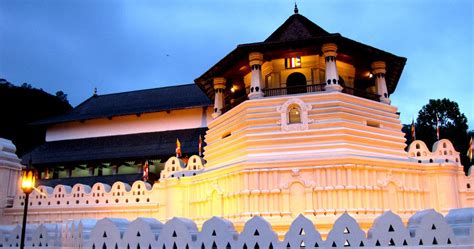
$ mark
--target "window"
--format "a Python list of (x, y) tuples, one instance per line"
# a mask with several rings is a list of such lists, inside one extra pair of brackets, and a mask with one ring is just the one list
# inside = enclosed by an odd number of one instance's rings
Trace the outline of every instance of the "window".
[(295, 105), (289, 108), (288, 117), (288, 124), (302, 123), (301, 122), (301, 112), (299, 107)]
[(299, 56), (296, 57), (288, 58), (285, 59), (285, 68), (289, 69), (290, 68), (300, 68), (301, 66), (301, 57)]
[(279, 112), (281, 116), (280, 122), (278, 122), (281, 126), (282, 131), (286, 132), (291, 131), (297, 131), (308, 130), (309, 127), (308, 124), (314, 122), (308, 118), (308, 111), (312, 109), (311, 104), (304, 103), (301, 99), (297, 98), (290, 99), (281, 106), (277, 107), (277, 112)]

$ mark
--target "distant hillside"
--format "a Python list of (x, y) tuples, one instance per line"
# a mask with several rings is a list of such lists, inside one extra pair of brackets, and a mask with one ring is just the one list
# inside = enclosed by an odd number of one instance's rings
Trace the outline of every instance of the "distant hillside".
[(56, 93), (56, 96), (49, 94), (41, 89), (37, 89), (26, 83), (19, 87), (12, 84), (4, 79), (0, 79), (0, 113), (1, 117), (0, 126), (0, 137), (6, 138), (13, 141), (17, 148), (17, 154), (20, 156), (44, 142), (45, 133), (46, 127), (28, 125), (32, 122), (49, 117), (66, 113), (72, 108), (67, 99), (67, 95), (60, 91)]

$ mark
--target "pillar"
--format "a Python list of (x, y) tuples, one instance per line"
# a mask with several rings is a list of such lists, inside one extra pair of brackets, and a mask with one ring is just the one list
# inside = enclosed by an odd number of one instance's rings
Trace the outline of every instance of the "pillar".
[(226, 82), (225, 78), (221, 77), (217, 77), (213, 79), (213, 83), (215, 92), (214, 107), (214, 112), (212, 115), (213, 118), (216, 118), (222, 114), (222, 110), (224, 105), (224, 95), (223, 97)]
[(374, 73), (376, 84), (377, 90), (377, 94), (380, 95), (380, 101), (387, 104), (390, 104), (390, 100), (388, 94), (385, 77), (386, 71), (386, 66), (385, 62), (381, 61), (376, 61), (371, 64), (373, 75)]
[(340, 86), (339, 81), (339, 76), (336, 64), (337, 49), (337, 45), (333, 43), (326, 43), (321, 47), (325, 60), (325, 71), (325, 80), (326, 84), (325, 89), (327, 91), (342, 91), (342, 86)]
[(251, 69), (251, 82), (249, 96), (248, 94), (249, 99), (253, 99), (260, 98), (264, 96), (262, 89), (263, 84), (262, 77), (261, 67), (263, 62), (263, 54), (258, 52), (253, 52), (249, 54), (249, 62)]

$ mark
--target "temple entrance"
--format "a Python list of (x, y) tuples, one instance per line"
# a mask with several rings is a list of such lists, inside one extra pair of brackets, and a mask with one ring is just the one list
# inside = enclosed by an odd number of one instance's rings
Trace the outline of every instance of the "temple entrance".
[(291, 94), (306, 93), (306, 84), (307, 86), (306, 78), (302, 73), (296, 72), (294, 73), (293, 73), (288, 76), (286, 84), (287, 88), (287, 94)]

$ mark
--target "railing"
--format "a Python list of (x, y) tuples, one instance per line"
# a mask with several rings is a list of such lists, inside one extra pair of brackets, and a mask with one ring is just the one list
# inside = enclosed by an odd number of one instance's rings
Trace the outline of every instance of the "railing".
[(248, 98), (246, 95), (235, 99), (233, 99), (229, 100), (230, 103), (226, 104), (222, 109), (222, 113), (224, 113), (236, 106), (248, 99)]
[[(321, 84), (305, 85), (300, 86), (296, 86), (277, 88), (264, 89), (263, 91), (265, 97), (276, 96), (281, 96), (293, 94), (304, 93), (324, 91), (325, 87), (325, 83)], [(380, 95), (369, 93), (364, 90), (343, 86), (342, 92), (345, 93), (356, 96), (376, 101), (379, 101)]]
[(345, 93), (356, 96), (364, 98), (369, 99), (376, 101), (379, 101), (380, 97), (380, 95), (366, 92), (366, 91), (354, 88), (349, 88), (351, 87), (344, 86), (342, 92)]
[[(347, 213), (342, 214), (335, 222), (331, 230), (327, 235), (325, 241), (319, 231), (315, 229), (314, 220), (317, 224), (318, 216), (311, 220), (301, 215), (294, 220), (284, 236), (283, 240), (279, 240), (277, 233), (273, 231), (270, 223), (259, 216), (255, 216), (246, 222), (242, 232), (238, 233), (231, 221), (216, 217), (211, 218), (204, 223), (200, 231), (194, 221), (184, 218), (173, 218), (164, 224), (152, 218), (139, 218), (131, 222), (122, 218), (105, 218), (100, 220), (88, 219), (69, 221), (62, 224), (28, 224), (26, 232), (26, 248), (62, 248), (123, 249), (148, 248), (205, 249), (224, 248), (241, 249), (245, 248), (252, 249), (287, 249), (316, 248), (322, 249), (339, 248), (377, 248), (381, 249), (402, 248), (474, 248), (474, 231), (473, 216), (474, 208), (452, 209), (445, 218), (432, 209), (420, 211), (411, 217), (405, 227), (401, 218), (389, 210), (373, 221), (372, 226), (367, 233), (361, 229), (357, 221)], [(21, 228), (17, 226), (2, 226), (0, 230), (0, 247), (17, 248)]]
[(313, 92), (324, 91), (324, 88), (325, 84), (314, 84), (312, 85), (307, 85), (295, 86), (279, 88), (275, 88), (265, 89), (263, 90), (264, 94), (265, 97), (276, 96), (286, 95), (293, 94), (304, 93)]
[[(265, 97), (278, 96), (283, 96), (287, 95), (305, 93), (320, 92), (325, 90), (325, 83), (320, 84), (304, 85), (298, 86), (294, 86), (278, 88), (273, 88), (263, 89), (264, 95)], [(379, 101), (380, 95), (371, 93), (369, 93), (364, 90), (343, 86), (342, 92), (348, 94), (368, 99), (376, 101)], [(236, 99), (231, 100), (227, 100), (228, 104), (226, 104), (222, 110), (222, 113), (224, 113), (241, 103), (248, 99), (247, 95)]]

